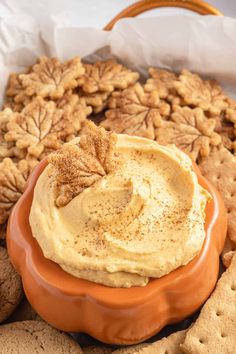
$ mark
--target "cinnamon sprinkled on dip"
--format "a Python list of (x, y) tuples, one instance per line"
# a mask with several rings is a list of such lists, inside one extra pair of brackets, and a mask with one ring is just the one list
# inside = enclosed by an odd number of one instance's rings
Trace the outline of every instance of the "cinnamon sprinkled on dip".
[[(61, 180), (59, 166), (54, 158), (50, 162), (37, 181), (30, 216), (30, 223), (33, 234), (43, 251), (44, 256), (56, 262), (67, 272), (75, 276), (108, 286), (119, 287), (145, 286), (151, 277), (158, 278), (187, 263), (200, 252), (205, 237), (204, 224), (205, 216), (204, 211), (209, 195), (198, 183), (196, 174), (192, 171), (192, 163), (189, 157), (174, 146), (162, 146), (151, 140), (123, 135), (116, 135), (116, 141), (112, 147), (114, 155), (114, 166), (107, 172), (102, 173), (83, 188), (75, 188), (71, 195), (65, 171)], [(64, 199), (62, 205), (58, 205), (58, 195), (66, 188), (68, 198)], [(79, 141), (75, 139), (74, 144), (79, 149)], [(93, 158), (88, 151), (88, 160)], [(83, 177), (85, 172), (78, 171)], [(70, 183), (75, 185), (76, 179)], [(66, 173), (70, 174), (69, 167)]]

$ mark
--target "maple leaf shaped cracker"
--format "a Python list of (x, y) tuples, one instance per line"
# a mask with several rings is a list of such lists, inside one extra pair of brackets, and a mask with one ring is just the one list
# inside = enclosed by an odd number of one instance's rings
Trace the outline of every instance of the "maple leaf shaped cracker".
[(32, 66), (30, 66), (27, 70), (21, 73), (11, 73), (9, 76), (7, 85), (6, 90), (6, 97), (9, 104), (11, 103), (15, 105), (15, 106), (26, 105), (29, 99), (26, 94), (19, 77), (20, 74), (28, 74), (32, 71)]
[(8, 132), (5, 135), (5, 141), (15, 142), (17, 149), (26, 150), (31, 155), (40, 160), (43, 156), (46, 149), (56, 150), (61, 146), (74, 131), (73, 125), (69, 119), (63, 115), (63, 110), (57, 109), (56, 104), (52, 101), (46, 102), (41, 97), (37, 97), (32, 103), (26, 106), (21, 113), (15, 113), (7, 125)]
[(9, 215), (12, 208), (24, 191), (27, 179), (31, 171), (34, 166), (30, 161), (22, 160), (18, 163), (14, 163), (12, 159), (6, 157), (0, 164), (0, 224), (3, 224), (7, 219)]
[(71, 89), (63, 95), (63, 97), (58, 100), (57, 99), (56, 105), (58, 109), (63, 109), (64, 113), (64, 116), (68, 118), (71, 122), (76, 132), (76, 133), (80, 131), (82, 122), (86, 120), (86, 119), (92, 112), (92, 108), (86, 104), (86, 100), (85, 99), (80, 97), (76, 94), (73, 94)]
[(236, 101), (232, 99), (228, 99), (227, 102), (228, 100), (228, 106), (225, 113), (226, 113), (225, 115), (225, 119), (230, 122), (233, 123), (233, 124), (236, 129)]
[(13, 111), (15, 112), (19, 112), (29, 103), (30, 103), (32, 98), (26, 95), (25, 90), (19, 78), (20, 73), (21, 74), (27, 74), (31, 72), (32, 67), (30, 66), (26, 71), (19, 73), (11, 73), (9, 76), (7, 85), (5, 93), (4, 108), (9, 108)]
[(217, 115), (221, 113), (221, 111), (227, 108), (226, 96), (223, 93), (221, 88), (215, 81), (211, 80), (203, 80), (196, 74), (194, 74), (184, 68), (179, 76), (179, 80), (174, 82), (174, 86), (178, 93), (184, 100), (186, 104), (191, 106), (198, 107), (202, 108), (204, 111), (208, 111), (212, 114)]
[(77, 86), (77, 80), (80, 76), (84, 74), (84, 69), (81, 62), (79, 57), (76, 57), (66, 62), (62, 63), (56, 58), (40, 57), (37, 64), (34, 65), (31, 72), (27, 74), (22, 74), (18, 76), (25, 90), (25, 94), (29, 96), (37, 95), (43, 97), (43, 98), (48, 97), (52, 99), (56, 99), (61, 98), (66, 90), (72, 89)]
[(78, 90), (78, 94), (81, 99), (84, 100), (87, 105), (92, 107), (92, 109), (95, 114), (99, 113), (107, 107), (109, 98), (111, 94), (110, 92), (98, 92), (90, 94), (87, 93), (87, 94), (82, 91), (83, 90)]
[(5, 108), (9, 108), (14, 112), (21, 112), (27, 104), (31, 103), (32, 100), (33, 99), (27, 96), (26, 97), (24, 101), (25, 102), (21, 102), (17, 103), (10, 97), (7, 97), (4, 102), (3, 106), (4, 110)]
[(98, 61), (93, 64), (84, 64), (85, 72), (83, 76), (79, 78), (78, 82), (78, 86), (81, 86), (82, 90), (86, 93), (105, 92), (110, 92), (115, 90), (113, 89), (124, 89), (133, 84), (138, 80), (139, 76), (138, 72), (134, 72), (113, 60), (108, 60), (106, 61)]
[(88, 122), (88, 127), (87, 134), (82, 136), (78, 144), (66, 144), (58, 151), (48, 156), (48, 161), (56, 168), (56, 206), (61, 207), (67, 205), (70, 201), (84, 190), (94, 184), (98, 180), (110, 172), (113, 168), (113, 149), (116, 139), (115, 135), (105, 131), (103, 128), (96, 127), (92, 122)]
[(7, 123), (9, 122), (9, 118), (10, 118), (13, 112), (9, 109), (8, 108), (0, 112), (0, 162), (3, 158), (8, 157), (14, 155), (14, 144), (10, 142), (5, 141), (4, 137), (7, 131)]
[(7, 129), (7, 125), (10, 121), (10, 120), (14, 115), (15, 114), (11, 109), (7, 108), (2, 111), (0, 111), (0, 162), (6, 157), (13, 157), (16, 159), (22, 159), (26, 156), (24, 152), (19, 150), (14, 143), (15, 142), (10, 142), (5, 140), (5, 136), (8, 131)]
[(190, 155), (195, 162), (199, 156), (205, 156), (209, 155), (211, 146), (218, 146), (221, 142), (221, 137), (214, 130), (216, 122), (213, 118), (211, 119), (206, 118), (202, 110), (199, 108), (192, 109), (188, 107), (179, 107), (179, 109), (171, 115), (171, 121), (162, 121), (160, 127), (156, 129), (156, 139), (159, 144), (174, 144), (181, 149)]
[(162, 101), (161, 102), (157, 91), (153, 91), (149, 93), (145, 92), (141, 84), (137, 83), (134, 86), (123, 91), (114, 92), (109, 102), (110, 110), (106, 111), (106, 119), (101, 122), (101, 126), (105, 127), (106, 129), (114, 131), (117, 133), (125, 133), (125, 134), (141, 136), (153, 139), (155, 126), (158, 124), (162, 116), (166, 116), (170, 113), (170, 108), (168, 104)]
[(173, 93), (173, 91), (175, 91), (174, 85), (174, 81), (176, 81), (177, 77), (175, 73), (170, 71), (161, 69), (153, 68), (149, 68), (148, 73), (149, 71), (151, 78), (149, 78), (144, 86), (145, 90), (145, 91), (150, 92), (154, 90), (157, 90), (159, 94), (160, 98), (167, 98), (169, 94), (169, 93)]

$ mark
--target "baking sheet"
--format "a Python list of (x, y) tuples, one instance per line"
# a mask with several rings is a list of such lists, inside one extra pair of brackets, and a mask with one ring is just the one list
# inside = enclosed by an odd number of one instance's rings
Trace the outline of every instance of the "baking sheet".
[[(204, 76), (217, 79), (232, 97), (236, 97), (236, 20), (231, 18), (210, 16), (163, 16), (159, 17), (121, 20), (111, 32), (90, 28), (82, 28), (77, 25), (76, 21), (72, 21), (66, 9), (60, 4), (59, 9), (55, 13), (55, 1), (47, 0), (49, 12), (42, 11), (42, 1), (35, 2), (10, 0), (0, 2), (0, 92), (1, 102), (8, 75), (11, 71), (21, 71), (28, 66), (33, 64), (38, 56), (42, 55), (57, 56), (63, 60), (79, 55), (90, 61), (101, 58), (115, 57), (128, 66), (139, 71), (144, 78), (147, 73), (146, 68), (150, 66), (157, 66), (173, 70), (179, 71), (184, 67), (197, 72)], [(169, 326), (154, 339), (156, 339), (175, 330), (186, 328), (190, 324), (191, 318), (176, 326)], [(91, 343), (91, 339), (85, 336), (75, 335), (79, 340)]]

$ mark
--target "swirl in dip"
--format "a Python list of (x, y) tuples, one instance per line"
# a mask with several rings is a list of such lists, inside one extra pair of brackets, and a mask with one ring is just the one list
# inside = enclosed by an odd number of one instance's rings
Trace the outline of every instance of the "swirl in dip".
[[(37, 240), (45, 257), (57, 263), (67, 272), (75, 276), (108, 286), (119, 287), (146, 286), (150, 278), (158, 278), (189, 262), (200, 252), (205, 237), (204, 224), (205, 216), (204, 211), (209, 195), (198, 183), (197, 177), (192, 168), (192, 162), (189, 157), (174, 146), (162, 146), (155, 142), (147, 139), (122, 135), (117, 135), (114, 151), (116, 164), (114, 169), (97, 180), (90, 187), (86, 188), (64, 206), (58, 207), (55, 202), (56, 196), (56, 168), (50, 162), (38, 179), (34, 192), (34, 196), (30, 214), (30, 223), (33, 235)], [(79, 145), (78, 139), (73, 142)]]

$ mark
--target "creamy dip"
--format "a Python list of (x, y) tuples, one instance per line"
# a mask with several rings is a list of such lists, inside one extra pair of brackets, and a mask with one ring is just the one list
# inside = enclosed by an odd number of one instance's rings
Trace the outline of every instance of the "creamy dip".
[(67, 272), (77, 277), (114, 287), (145, 286), (151, 278), (158, 278), (189, 262), (200, 252), (205, 236), (204, 224), (205, 218), (205, 206), (210, 196), (199, 184), (195, 173), (192, 168), (192, 162), (188, 156), (174, 146), (163, 146), (151, 140), (123, 135), (118, 135), (115, 147), (116, 158), (119, 162), (114, 170), (100, 179), (69, 202), (66, 206), (58, 208), (55, 203), (55, 169), (52, 163), (48, 165), (38, 179), (34, 192), (34, 196), (30, 214), (30, 223), (33, 235), (37, 240), (43, 252), (44, 256), (56, 262)]

